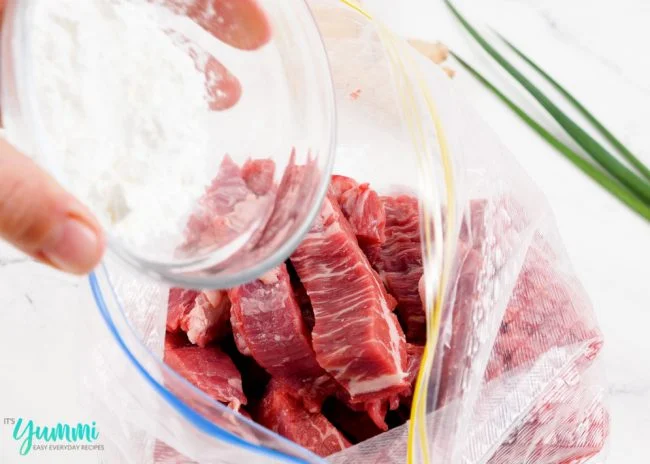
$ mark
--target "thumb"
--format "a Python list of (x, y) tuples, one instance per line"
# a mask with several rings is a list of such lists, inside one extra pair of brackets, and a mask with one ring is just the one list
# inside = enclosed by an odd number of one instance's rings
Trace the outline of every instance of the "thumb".
[(87, 273), (99, 262), (104, 249), (104, 239), (99, 225), (86, 208), (36, 165), (33, 161), (19, 153), (7, 142), (0, 138), (0, 238), (4, 239), (31, 256), (64, 271), (77, 274)]

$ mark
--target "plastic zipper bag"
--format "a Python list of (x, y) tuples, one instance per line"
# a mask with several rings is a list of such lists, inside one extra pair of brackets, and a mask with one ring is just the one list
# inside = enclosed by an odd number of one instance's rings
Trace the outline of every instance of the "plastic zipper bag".
[[(162, 362), (166, 307), (170, 288), (135, 275), (109, 259), (90, 280), (98, 305), (121, 350), (111, 341), (94, 352), (104, 378), (92, 383), (100, 398), (116, 398), (106, 405), (106, 422), (114, 423), (112, 438), (125, 459), (138, 453), (143, 462), (284, 462), (384, 463), (389, 462), (512, 463), (583, 463), (600, 454), (607, 439), (609, 423), (595, 361), (603, 343), (589, 301), (572, 271), (544, 196), (455, 89), (445, 73), (355, 5), (322, 0), (310, 1), (329, 56), (336, 93), (337, 149), (334, 174), (350, 177), (375, 192), (385, 211), (385, 241), (361, 247), (389, 296), (396, 300), (401, 342), (421, 355), (421, 364), (411, 384), (411, 409), (395, 405), (403, 423), (357, 444), (346, 432), (344, 449), (322, 457), (306, 438), (302, 446), (280, 436), (289, 434), (279, 426), (273, 431), (213, 399)], [(400, 374), (406, 376), (406, 357)]]

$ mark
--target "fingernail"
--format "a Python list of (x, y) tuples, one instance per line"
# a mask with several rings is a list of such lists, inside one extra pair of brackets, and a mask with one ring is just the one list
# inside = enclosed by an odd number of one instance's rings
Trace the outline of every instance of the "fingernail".
[(97, 231), (78, 218), (69, 216), (54, 232), (51, 240), (42, 251), (43, 255), (56, 267), (66, 272), (81, 274), (91, 271), (99, 259), (101, 253), (102, 243)]

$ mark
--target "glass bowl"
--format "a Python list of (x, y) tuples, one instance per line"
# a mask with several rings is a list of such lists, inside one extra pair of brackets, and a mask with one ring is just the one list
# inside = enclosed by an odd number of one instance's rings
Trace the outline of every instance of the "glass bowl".
[[(281, 263), (298, 244), (316, 214), (325, 193), (332, 166), (335, 128), (334, 96), (326, 52), (308, 6), (301, 0), (246, 0), (235, 3), (213, 0), (182, 8), (183, 2), (130, 0), (102, 4), (114, 9), (129, 8), (128, 13), (142, 23), (147, 36), (139, 39), (131, 22), (88, 21), (84, 11), (97, 5), (90, 2), (80, 2), (80, 13), (50, 12), (53, 4), (50, 0), (8, 0), (6, 6), (2, 38), (2, 115), (8, 139), (38, 162), (94, 211), (108, 234), (109, 251), (140, 272), (169, 283), (194, 288), (226, 288), (249, 280)], [(145, 67), (145, 58), (168, 46), (183, 49), (185, 63), (205, 79), (205, 108), (188, 113), (189, 86), (181, 84), (165, 95), (166, 84), (178, 78), (177, 67), (162, 62), (152, 71)], [(151, 149), (126, 136), (139, 124), (158, 128), (159, 114), (174, 115), (166, 137)], [(222, 224), (202, 224), (201, 211), (215, 207), (210, 198), (215, 195), (227, 203), (233, 198), (228, 186), (232, 180), (248, 190), (235, 199)], [(128, 55), (123, 61), (144, 64), (130, 75), (112, 60), (110, 51), (102, 50), (102, 33), (120, 37), (128, 47), (110, 49)], [(119, 81), (145, 103), (158, 105), (150, 115), (143, 105), (125, 104)], [(43, 61), (73, 58), (86, 66), (70, 67), (67, 73)], [(67, 35), (48, 37), (47, 21), (60, 22)], [(244, 174), (252, 171), (261, 182), (269, 182), (264, 192)], [(246, 164), (248, 159), (266, 158), (267, 164), (260, 166)], [(52, 88), (69, 99), (50, 99)], [(308, 166), (307, 175), (296, 175), (296, 166)], [(83, 112), (74, 105), (80, 101)]]

